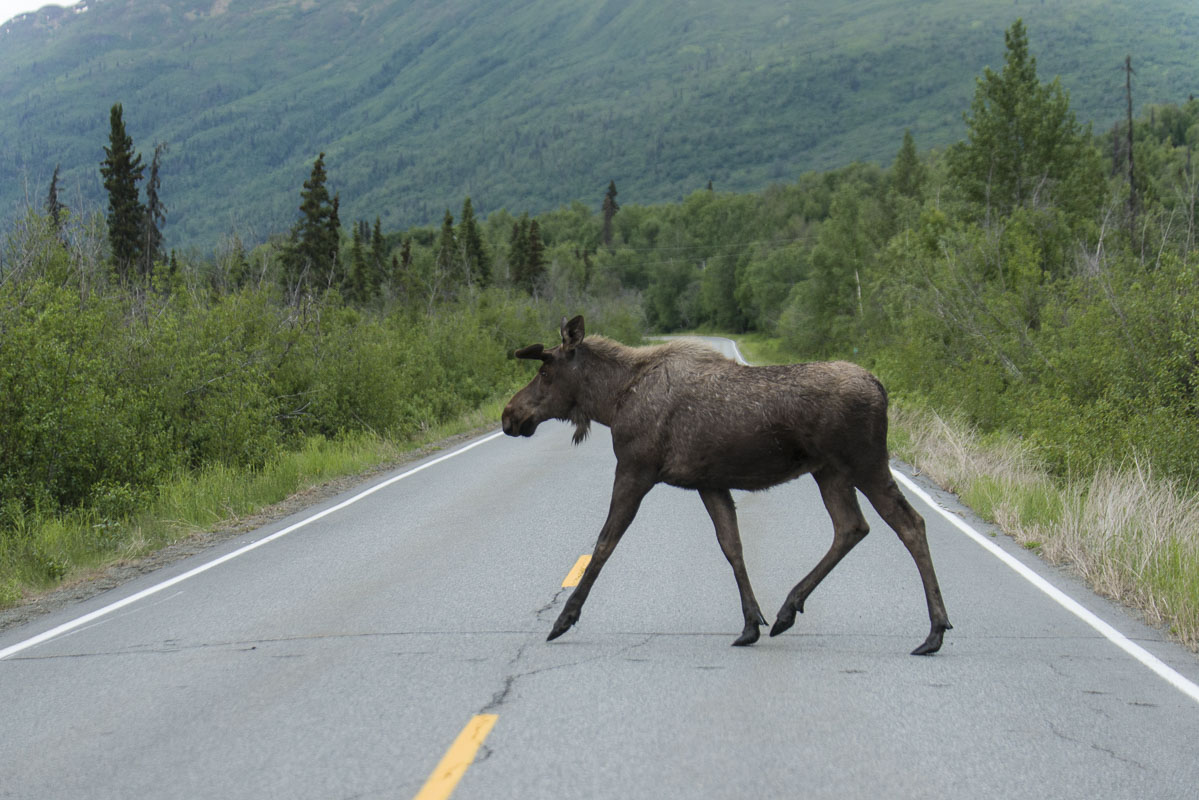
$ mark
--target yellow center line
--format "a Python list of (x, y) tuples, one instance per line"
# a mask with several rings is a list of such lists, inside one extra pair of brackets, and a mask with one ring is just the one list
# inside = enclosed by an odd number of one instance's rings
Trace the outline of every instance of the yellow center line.
[(451, 794), (469, 766), (474, 761), (477, 751), (498, 719), (498, 714), (481, 714), (473, 717), (455, 740), (416, 796), (414, 800), (446, 800)]
[(584, 555), (579, 558), (563, 580), (562, 587), (564, 588), (577, 586), (586, 568), (591, 560), (591, 555)]

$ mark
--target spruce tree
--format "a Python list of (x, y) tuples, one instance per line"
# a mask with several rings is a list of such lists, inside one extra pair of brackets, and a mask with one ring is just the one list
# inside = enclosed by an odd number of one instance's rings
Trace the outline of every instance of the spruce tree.
[(527, 253), (526, 282), (528, 290), (532, 293), (537, 287), (545, 273), (544, 252), (544, 245), (540, 233), (538, 221), (534, 219), (529, 222), (527, 237)]
[(509, 253), (508, 257), (509, 271), (509, 277), (513, 285), (529, 290), (530, 286), (528, 280), (528, 257), (529, 253), (528, 236), (529, 220), (526, 212), (513, 224), (512, 232), (509, 241)]
[[(246, 258), (244, 245), (239, 236), (235, 234), (233, 239), (231, 251), (228, 262), (228, 275), (227, 279), (230, 290), (237, 291), (243, 288), (249, 279), (249, 265)], [(172, 261), (174, 256), (172, 250)]]
[(897, 193), (909, 198), (920, 199), (921, 191), (925, 176), (925, 170), (919, 159), (910, 130), (905, 130), (903, 141), (892, 167), (892, 183)]
[(412, 269), (413, 264), (411, 235), (403, 239), (398, 260), (393, 257), (392, 281), (395, 293), (404, 303), (412, 299), (414, 292)]
[(435, 262), (435, 283), (444, 288), (448, 284), (458, 284), (461, 279), (460, 261), (453, 217), (450, 211), (446, 209), (436, 251)]
[(969, 113), (962, 114), (967, 126), (967, 141), (958, 143), (946, 153), (951, 174), (968, 199), (984, 207), (987, 214), (1005, 215), (1038, 197), (1045, 201), (1055, 201), (1073, 213), (1088, 214), (1103, 195), (1099, 156), (1089, 142), (1089, 133), (1076, 122), (1067, 94), (1056, 77), (1050, 85), (1038, 82), (1035, 57), (1029, 53), (1027, 35), (1021, 19), (1017, 19), (1005, 34), (1005, 65), (999, 74), (986, 67), (982, 78), (976, 79), (976, 90)]
[(614, 218), (620, 207), (616, 201), (617, 190), (612, 179), (604, 198), (602, 208), (603, 221), (602, 236), (602, 240), (605, 247), (611, 247), (612, 241), (612, 226)]
[(387, 271), (386, 250), (385, 238), (382, 232), (380, 219), (377, 215), (370, 236), (370, 251), (368, 260), (369, 268), (367, 286), (369, 296), (374, 297), (379, 295)]
[(155, 263), (163, 259), (161, 226), (165, 221), (167, 210), (160, 198), (160, 175), (161, 157), (168, 149), (167, 143), (157, 143), (155, 147), (150, 169), (150, 175), (146, 185), (146, 196), (145, 213), (142, 223), (142, 250), (139, 262), (141, 275), (146, 278), (151, 275)]
[(308, 181), (304, 182), (300, 210), (302, 215), (292, 231), (292, 240), (285, 262), (285, 276), (291, 290), (300, 293), (306, 286), (316, 283), (340, 284), (336, 270), (339, 239), (338, 197), (330, 198), (326, 185), (327, 177), (323, 151), (315, 161)]
[(344, 290), (346, 299), (352, 303), (359, 304), (366, 302), (368, 295), (367, 287), (368, 283), (368, 276), (367, 255), (365, 251), (363, 240), (363, 223), (356, 223), (353, 228), (349, 262)]
[(52, 222), (56, 233), (61, 234), (63, 219), (63, 213), (67, 211), (67, 207), (60, 202), (58, 191), (58, 182), (60, 170), (60, 165), (56, 165), (50, 185), (46, 202), (45, 209)]
[(109, 199), (107, 219), (109, 240), (115, 270), (122, 281), (126, 281), (140, 257), (145, 209), (139, 200), (137, 184), (142, 179), (144, 167), (140, 154), (134, 154), (132, 140), (125, 130), (122, 104), (118, 103), (110, 109), (110, 145), (104, 148), (106, 158), (101, 163), (101, 172)]
[(464, 254), (469, 280), (482, 286), (489, 285), (491, 278), (491, 267), (490, 258), (483, 243), (473, 211), (471, 200), (469, 196), (464, 199), (461, 221), (459, 227), (459, 238)]

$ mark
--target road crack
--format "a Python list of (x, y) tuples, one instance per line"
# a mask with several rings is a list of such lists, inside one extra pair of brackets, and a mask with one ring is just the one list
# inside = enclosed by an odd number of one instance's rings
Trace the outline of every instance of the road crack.
[(1064, 741), (1083, 746), (1087, 746), (1091, 749), (1103, 753), (1116, 760), (1136, 767), (1142, 770), (1146, 770), (1145, 765), (1135, 760), (1120, 755), (1113, 750), (1093, 742), (1088, 742), (1068, 736), (1057, 728), (1053, 723), (1049, 723), (1049, 728), (1053, 734)]

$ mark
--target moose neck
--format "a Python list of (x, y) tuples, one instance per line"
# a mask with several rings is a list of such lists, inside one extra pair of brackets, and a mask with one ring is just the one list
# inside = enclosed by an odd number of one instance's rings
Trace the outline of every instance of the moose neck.
[[(625, 393), (642, 366), (638, 357), (639, 351), (601, 337), (589, 337), (581, 347), (585, 362), (583, 366), (583, 382), (576, 404), (578, 416), (610, 426)], [(580, 426), (581, 420), (574, 417), (575, 426)]]

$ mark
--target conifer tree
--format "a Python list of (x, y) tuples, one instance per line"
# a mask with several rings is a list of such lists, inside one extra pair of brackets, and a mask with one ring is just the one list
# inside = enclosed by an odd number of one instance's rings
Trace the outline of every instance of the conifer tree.
[(139, 263), (141, 275), (146, 278), (152, 273), (154, 264), (162, 259), (162, 241), (161, 226), (165, 221), (167, 210), (160, 198), (160, 175), (161, 157), (168, 149), (167, 143), (156, 143), (146, 186), (145, 214), (142, 223), (142, 250)]
[(349, 263), (344, 290), (346, 299), (355, 304), (361, 304), (367, 301), (368, 268), (367, 258), (363, 242), (363, 223), (356, 223), (353, 227)]
[(412, 267), (413, 262), (412, 253), (412, 238), (408, 236), (403, 239), (398, 260), (393, 256), (392, 265), (392, 272), (393, 292), (404, 302), (409, 301), (414, 294)]
[(920, 199), (922, 186), (925, 178), (925, 170), (919, 159), (910, 130), (905, 130), (903, 141), (892, 168), (892, 183), (896, 191), (901, 195), (915, 199)]
[(527, 213), (523, 213), (513, 226), (509, 241), (509, 252), (508, 259), (510, 279), (513, 285), (529, 290), (528, 271), (529, 241), (528, 237), (529, 221)]
[(491, 268), (490, 257), (483, 243), (473, 211), (471, 200), (469, 196), (464, 199), (461, 221), (459, 227), (459, 239), (464, 255), (469, 281), (484, 286), (489, 285), (491, 278)]
[(1049, 85), (1038, 82), (1035, 57), (1029, 53), (1027, 35), (1019, 18), (1005, 33), (1005, 65), (999, 74), (986, 67), (982, 78), (976, 79), (976, 90), (969, 114), (963, 114), (969, 136), (946, 153), (951, 174), (970, 200), (984, 206), (987, 213), (1007, 214), (1037, 197), (1058, 202), (1070, 211), (1082, 213), (1092, 209), (1102, 196), (1102, 175), (1098, 155), (1089, 142), (1089, 132), (1082, 129), (1069, 107), (1069, 97), (1056, 78)]
[[(235, 233), (229, 258), (228, 277), (229, 288), (234, 291), (242, 289), (248, 281), (249, 275), (249, 265), (246, 258), (244, 244)], [(173, 250), (171, 256), (173, 262), (174, 255)]]
[(368, 261), (370, 268), (367, 288), (370, 297), (378, 296), (383, 284), (387, 269), (385, 237), (382, 232), (380, 219), (377, 215), (370, 236), (370, 252)]
[(529, 222), (527, 236), (527, 258), (525, 276), (526, 287), (531, 293), (535, 290), (545, 273), (544, 252), (544, 245), (540, 233), (538, 221), (534, 219)]
[(59, 201), (58, 187), (58, 182), (60, 169), (60, 165), (56, 165), (50, 185), (46, 202), (45, 209), (51, 220), (56, 232), (61, 233), (63, 220), (61, 215), (69, 209)]
[(444, 287), (448, 283), (455, 284), (460, 282), (461, 278), (460, 260), (454, 226), (454, 220), (450, 211), (446, 209), (436, 251), (434, 280), (436, 285)]
[(140, 154), (134, 154), (132, 139), (126, 132), (121, 104), (117, 103), (110, 109), (110, 145), (104, 148), (106, 158), (101, 163), (101, 172), (109, 199), (107, 219), (109, 240), (114, 266), (120, 280), (127, 280), (141, 253), (142, 231), (145, 209), (139, 200), (137, 184), (142, 179), (144, 167)]
[(605, 247), (611, 247), (612, 241), (612, 224), (615, 216), (619, 209), (619, 205), (616, 201), (617, 190), (612, 179), (604, 198), (602, 208), (603, 221), (602, 234), (602, 240)]
[(299, 294), (306, 286), (316, 283), (340, 284), (337, 268), (337, 255), (339, 243), (338, 197), (330, 198), (326, 184), (327, 178), (323, 151), (315, 161), (308, 181), (304, 182), (300, 210), (302, 215), (292, 231), (291, 244), (285, 260), (285, 276), (291, 290)]

